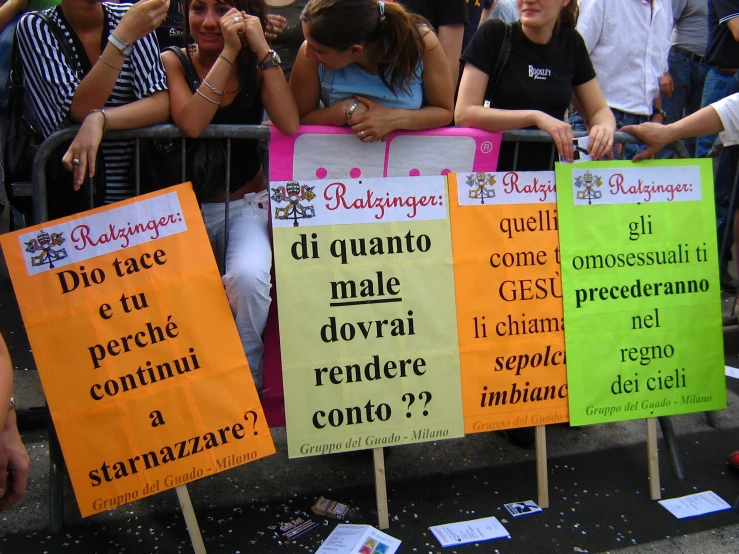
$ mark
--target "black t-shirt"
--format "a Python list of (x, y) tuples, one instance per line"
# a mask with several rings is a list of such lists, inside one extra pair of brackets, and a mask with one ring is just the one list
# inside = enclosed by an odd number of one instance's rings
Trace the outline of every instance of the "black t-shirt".
[(437, 31), (440, 26), (449, 25), (465, 25), (468, 21), (466, 4), (466, 0), (399, 0), (399, 3), (409, 11), (426, 18)]
[[(570, 103), (574, 87), (586, 83), (595, 78), (595, 73), (583, 39), (575, 29), (563, 28), (556, 32), (548, 44), (542, 45), (531, 42), (523, 33), (520, 22), (513, 23), (511, 52), (507, 63), (501, 74), (500, 83), (497, 87), (495, 97), (491, 99), (491, 107), (514, 110), (540, 110), (557, 119), (562, 120)], [(483, 23), (462, 55), (463, 62), (469, 63), (489, 75), (493, 72), (502, 45), (505, 28), (505, 22), (491, 19)], [(539, 170), (548, 168), (551, 149), (550, 145), (522, 144), (519, 153), (517, 170)], [(513, 158), (513, 143), (504, 143), (499, 162), (499, 170), (511, 169)]]
[(467, 4), (468, 22), (465, 27), (463, 43), (463, 50), (468, 45), (477, 30), (481, 17), (483, 9), (491, 8), (494, 0), (466, 0)]
[(707, 63), (722, 68), (739, 68), (739, 44), (734, 38), (727, 24), (728, 20), (739, 16), (739, 0), (709, 0), (708, 7), (709, 38), (705, 56)]

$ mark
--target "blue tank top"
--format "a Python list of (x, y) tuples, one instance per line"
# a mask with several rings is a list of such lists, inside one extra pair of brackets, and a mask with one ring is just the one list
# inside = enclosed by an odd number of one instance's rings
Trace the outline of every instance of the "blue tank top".
[(320, 64), (319, 69), (319, 74), (321, 85), (321, 100), (324, 106), (329, 106), (358, 94), (373, 100), (386, 107), (396, 109), (421, 109), (423, 102), (423, 90), (422, 83), (423, 63), (419, 64), (418, 70), (409, 83), (410, 94), (400, 89), (396, 95), (384, 84), (379, 75), (373, 75), (367, 72), (355, 62), (339, 70), (327, 70)]

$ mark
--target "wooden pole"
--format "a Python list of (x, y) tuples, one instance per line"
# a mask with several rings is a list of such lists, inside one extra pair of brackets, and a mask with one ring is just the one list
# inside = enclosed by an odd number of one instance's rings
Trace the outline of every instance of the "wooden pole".
[(647, 446), (650, 489), (650, 499), (657, 500), (661, 499), (661, 493), (659, 469), (657, 439), (657, 418), (647, 418)]
[(383, 447), (373, 449), (374, 470), (375, 476), (376, 496), (378, 519), (378, 525), (379, 529), (385, 529), (389, 528), (389, 513), (387, 501), (387, 496), (386, 479)]
[(546, 447), (546, 431), (545, 426), (536, 426), (535, 431), (536, 455), (537, 474), (538, 496), (538, 505), (542, 508), (549, 508), (548, 478), (547, 458)]
[(206, 554), (206, 551), (197, 520), (191, 501), (186, 484), (176, 487), (177, 494), (181, 509), (183, 513), (193, 549), (195, 554)]

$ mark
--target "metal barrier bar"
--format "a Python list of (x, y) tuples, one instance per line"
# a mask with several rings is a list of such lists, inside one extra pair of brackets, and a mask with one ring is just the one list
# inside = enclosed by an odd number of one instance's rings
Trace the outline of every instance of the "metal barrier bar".
[[(50, 156), (60, 145), (73, 139), (80, 127), (69, 127), (55, 133), (46, 139), (39, 148), (33, 163), (33, 182), (31, 187), (26, 183), (13, 184), (14, 192), (17, 196), (33, 196), (34, 222), (47, 222), (48, 210), (46, 195), (47, 186), (45, 170)], [(266, 126), (233, 125), (209, 125), (198, 138), (209, 139), (226, 139), (226, 206), (225, 221), (226, 235), (223, 256), (223, 269), (225, 264), (228, 235), (232, 139), (270, 139), (270, 128)], [(181, 169), (182, 182), (186, 180), (186, 135), (172, 123), (139, 129), (110, 131), (105, 134), (105, 139), (134, 139), (135, 188), (136, 194), (140, 194), (140, 139), (181, 139), (182, 162)], [(63, 525), (63, 478), (65, 465), (53, 424), (49, 417), (50, 464), (50, 532), (61, 532)], [(549, 165), (552, 170), (557, 159), (555, 146), (550, 135), (541, 130), (516, 130), (503, 132), (503, 142), (515, 142), (513, 168), (517, 167), (520, 143), (552, 143)], [(672, 426), (668, 418), (659, 418), (674, 471), (678, 479), (684, 479), (684, 473)], [(613, 144), (640, 144), (637, 138), (627, 133), (616, 132)], [(687, 152), (680, 141), (668, 145), (681, 158), (688, 158)], [(574, 132), (575, 138), (588, 135), (583, 132)], [(91, 207), (93, 188), (91, 183), (89, 189)]]

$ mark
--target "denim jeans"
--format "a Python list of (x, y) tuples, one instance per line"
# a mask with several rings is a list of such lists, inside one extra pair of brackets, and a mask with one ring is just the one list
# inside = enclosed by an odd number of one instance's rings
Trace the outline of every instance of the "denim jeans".
[[(266, 190), (256, 193), (248, 193), (242, 199), (230, 201), (228, 230), (225, 226), (225, 203), (203, 203), (202, 209), (205, 225), (218, 263), (223, 275), (223, 281), (228, 299), (234, 314), (236, 324), (255, 384), (258, 389), (262, 388), (263, 368), (262, 358), (264, 349), (262, 338), (271, 301), (270, 295), (272, 254), (268, 227), (269, 209), (269, 197)], [(221, 267), (226, 236), (228, 236), (225, 267)]]
[[(702, 97), (701, 108), (705, 107), (728, 96), (733, 82), (733, 76), (724, 75), (718, 72), (715, 68), (711, 68), (706, 77)], [(706, 157), (712, 146), (715, 140), (717, 135), (715, 134), (704, 137), (697, 138), (695, 157), (699, 158)]]
[[(645, 116), (627, 113), (613, 108), (611, 108), (615, 118), (617, 129), (630, 125), (637, 125), (648, 121), (650, 116)], [(645, 149), (644, 145), (630, 144), (624, 144), (620, 156), (615, 145), (613, 149), (614, 159), (623, 159), (630, 160), (639, 152)], [(580, 114), (575, 110), (569, 117), (568, 121), (574, 131), (587, 131), (587, 128)]]
[[(732, 191), (737, 187), (736, 174), (739, 161), (739, 145), (723, 147), (719, 160), (714, 183), (717, 224), (718, 244), (720, 251), (719, 267), (722, 271), (727, 269), (730, 256), (730, 250), (733, 243), (733, 233), (734, 217), (737, 206), (737, 193), (732, 204), (730, 203)], [(727, 95), (739, 92), (739, 73), (732, 78), (732, 83)], [(721, 251), (722, 242), (728, 225), (728, 231), (726, 247)]]
[[(670, 51), (668, 61), (670, 73), (674, 82), (674, 89), (671, 96), (662, 96), (663, 109), (666, 113), (665, 124), (669, 124), (691, 114), (700, 109), (704, 83), (709, 67), (681, 51), (676, 51), (674, 48)], [(685, 146), (690, 156), (695, 156), (696, 138), (691, 138), (684, 141)]]

